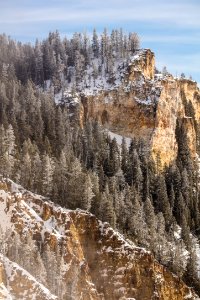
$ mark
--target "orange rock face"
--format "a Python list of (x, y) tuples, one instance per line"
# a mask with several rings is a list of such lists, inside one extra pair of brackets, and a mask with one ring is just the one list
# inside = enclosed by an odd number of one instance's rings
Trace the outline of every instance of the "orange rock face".
[(185, 109), (184, 98), (192, 103), (195, 113), (196, 122), (199, 123), (200, 119), (200, 92), (195, 82), (185, 79), (177, 79), (170, 75), (162, 77), (154, 73), (155, 65), (155, 61), (154, 54), (148, 49), (139, 53), (136, 59), (131, 62), (121, 80), (120, 85), (109, 90), (102, 90), (94, 95), (88, 96), (81, 94), (80, 123), (83, 124), (85, 120), (90, 119), (97, 120), (106, 128), (118, 134), (128, 137), (143, 138), (147, 143), (147, 145), (154, 159), (160, 155), (162, 165), (168, 165), (176, 158), (177, 152), (177, 145), (175, 133), (177, 119), (182, 119), (186, 127), (189, 145), (192, 155), (195, 156), (196, 150), (196, 134), (193, 122), (187, 116)]
[[(105, 300), (123, 300), (127, 299), (146, 300), (153, 299), (170, 300), (197, 299), (193, 291), (189, 288), (180, 280), (157, 262), (149, 252), (137, 247), (130, 241), (125, 239), (117, 232), (112, 229), (107, 223), (103, 223), (90, 214), (79, 210), (73, 211), (66, 210), (51, 203), (46, 201), (41, 197), (28, 192), (21, 188), (15, 187), (15, 191), (20, 189), (20, 193), (12, 192), (13, 183), (9, 182), (5, 185), (4, 181), (5, 191), (1, 193), (1, 206), (6, 201), (10, 201), (9, 209), (3, 217), (12, 230), (17, 231), (22, 235), (27, 234), (27, 228), (35, 240), (49, 245), (53, 252), (58, 244), (64, 246), (65, 252), (64, 262), (66, 267), (62, 278), (66, 291), (65, 297), (72, 297), (62, 299)], [(20, 271), (16, 274), (16, 281), (12, 283), (12, 289), (17, 297), (17, 288), (19, 280), (24, 283), (28, 294), (33, 295), (31, 282), (26, 282), (27, 278), (21, 278)], [(0, 265), (0, 278), (2, 282), (3, 278)], [(21, 227), (16, 226), (20, 220)], [(45, 297), (36, 299), (46, 299)], [(31, 299), (30, 297), (22, 299)]]

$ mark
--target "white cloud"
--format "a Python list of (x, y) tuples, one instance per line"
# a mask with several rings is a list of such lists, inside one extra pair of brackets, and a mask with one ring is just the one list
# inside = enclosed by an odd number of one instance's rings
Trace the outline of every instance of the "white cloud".
[[(200, 1), (194, 0), (121, 0), (41, 0), (8, 0), (6, 1), (0, 0), (0, 27), (1, 31), (24, 40), (31, 40), (45, 36), (50, 30), (61, 29), (60, 32), (65, 32), (69, 35), (73, 30), (82, 31), (86, 28), (91, 28), (96, 27), (99, 29), (105, 26), (111, 27), (124, 27), (124, 29), (137, 30), (141, 35), (141, 39), (145, 46), (152, 45), (158, 50), (156, 55), (159, 66), (166, 65), (171, 72), (184, 72), (190, 74), (200, 80), (199, 74), (200, 66), (200, 53), (194, 54), (190, 54), (200, 43), (200, 19), (199, 15), (200, 9)], [(189, 52), (188, 56), (181, 54), (182, 49)]]
[(165, 43), (169, 43), (180, 44), (178, 43), (185, 44), (199, 44), (200, 40), (200, 34), (195, 34), (195, 33), (192, 35), (184, 35), (176, 34), (172, 35), (166, 34), (154, 34), (156, 35), (148, 34), (142, 34), (141, 36), (142, 42), (148, 43), (147, 42)]
[(178, 1), (174, 2), (170, 1), (161, 1), (159, 2), (155, 0), (151, 1), (146, 0), (136, 1), (124, 0), (123, 2), (110, 0), (106, 1), (94, 1), (88, 0), (86, 1), (78, 1), (74, 4), (60, 3), (58, 0), (58, 5), (46, 7), (38, 8), (37, 5), (31, 9), (27, 7), (21, 7), (13, 9), (1, 10), (0, 15), (0, 24), (15, 24), (24, 23), (47, 22), (90, 22), (98, 23), (107, 21), (111, 22), (116, 21), (135, 21), (157, 23), (164, 24), (169, 27), (177, 26), (184, 27), (200, 27), (199, 9), (199, 5), (196, 5), (191, 2)]

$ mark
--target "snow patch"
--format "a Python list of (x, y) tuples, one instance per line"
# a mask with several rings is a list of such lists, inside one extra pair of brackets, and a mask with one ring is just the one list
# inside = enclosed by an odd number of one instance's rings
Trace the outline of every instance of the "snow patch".
[[(7, 286), (8, 296), (10, 296), (10, 298), (6, 298), (6, 299), (12, 299), (12, 289), (10, 282), (14, 281), (16, 277), (21, 276), (26, 277), (30, 282), (32, 286), (30, 290), (34, 293), (31, 295), (32, 299), (37, 299), (37, 295), (36, 292), (40, 294), (44, 294), (46, 299), (56, 300), (58, 298), (57, 297), (50, 293), (50, 291), (44, 286), (35, 279), (32, 275), (22, 268), (17, 264), (11, 261), (7, 258), (1, 254), (0, 255), (0, 259), (3, 264), (7, 277)], [(27, 299), (25, 295), (28, 291), (24, 290), (22, 295), (21, 293), (21, 299)]]
[(57, 104), (61, 102), (62, 98), (62, 89), (60, 92), (55, 94), (54, 97), (56, 105)]
[(115, 138), (117, 142), (117, 143), (120, 147), (122, 145), (123, 137), (125, 140), (128, 148), (130, 146), (132, 139), (118, 134), (114, 133), (111, 131), (106, 129), (106, 133), (112, 138), (110, 139), (114, 139)]
[(12, 300), (13, 299), (8, 290), (2, 282), (0, 285), (0, 299), (8, 300)]

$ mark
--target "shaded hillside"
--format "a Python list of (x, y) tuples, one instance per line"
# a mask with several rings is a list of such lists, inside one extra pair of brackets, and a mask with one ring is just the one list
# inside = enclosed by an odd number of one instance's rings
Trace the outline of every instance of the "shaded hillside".
[[(199, 267), (199, 229), (200, 225), (199, 160), (199, 91), (196, 82), (183, 77), (175, 78), (166, 71), (162, 73), (155, 69), (155, 58), (153, 52), (147, 48), (138, 50), (139, 42), (136, 34), (124, 35), (122, 31), (115, 31), (110, 35), (106, 31), (99, 37), (94, 33), (92, 40), (81, 34), (76, 34), (69, 40), (65, 39), (61, 40), (58, 33), (51, 33), (47, 39), (34, 45), (28, 45), (15, 42), (3, 35), (0, 39), (0, 167), (0, 174), (13, 180), (27, 189), (50, 199), (66, 209), (75, 209), (79, 208), (94, 214), (98, 219), (109, 224), (140, 247), (145, 247), (164, 266), (200, 292)], [(58, 295), (53, 277), (49, 273), (49, 284)], [(48, 256), (48, 246), (44, 253)], [(18, 247), (23, 254), (23, 247)], [(53, 257), (52, 264), (56, 263)], [(20, 221), (18, 225), (20, 231)]]

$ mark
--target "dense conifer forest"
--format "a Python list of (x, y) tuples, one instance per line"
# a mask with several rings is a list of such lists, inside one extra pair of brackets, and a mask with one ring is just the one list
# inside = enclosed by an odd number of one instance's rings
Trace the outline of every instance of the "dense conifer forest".
[[(72, 87), (75, 92), (81, 90), (86, 70), (91, 69), (90, 77), (85, 81), (85, 85), (99, 76), (105, 76), (112, 81), (116, 61), (126, 59), (128, 64), (129, 57), (139, 48), (139, 39), (136, 33), (124, 34), (122, 30), (114, 30), (109, 34), (105, 31), (99, 36), (94, 29), (92, 39), (85, 34), (75, 33), (71, 39), (61, 39), (58, 32), (50, 33), (47, 39), (41, 42), (36, 41), (35, 45), (18, 43), (4, 35), (0, 35), (0, 173), (4, 177), (9, 177), (27, 189), (47, 197), (61, 206), (72, 209), (78, 208), (92, 212), (101, 220), (109, 223), (138, 245), (147, 248), (155, 255), (156, 259), (186, 281), (190, 285), (194, 286), (200, 293), (200, 282), (198, 277), (197, 260), (195, 249), (200, 227), (199, 181), (198, 162), (191, 158), (186, 136), (181, 118), (177, 120), (176, 136), (178, 147), (178, 157), (174, 163), (160, 173), (160, 157), (154, 162), (149, 154), (145, 141), (133, 139), (128, 146), (124, 138), (120, 147), (115, 139), (112, 139), (96, 121), (86, 121), (82, 128), (78, 122), (71, 121), (68, 109), (65, 105), (57, 105), (54, 98), (55, 94), (61, 91), (64, 85)], [(191, 103), (185, 99), (185, 103), (189, 117), (194, 118), (194, 109)], [(198, 127), (196, 123), (196, 133), (198, 139)]]

